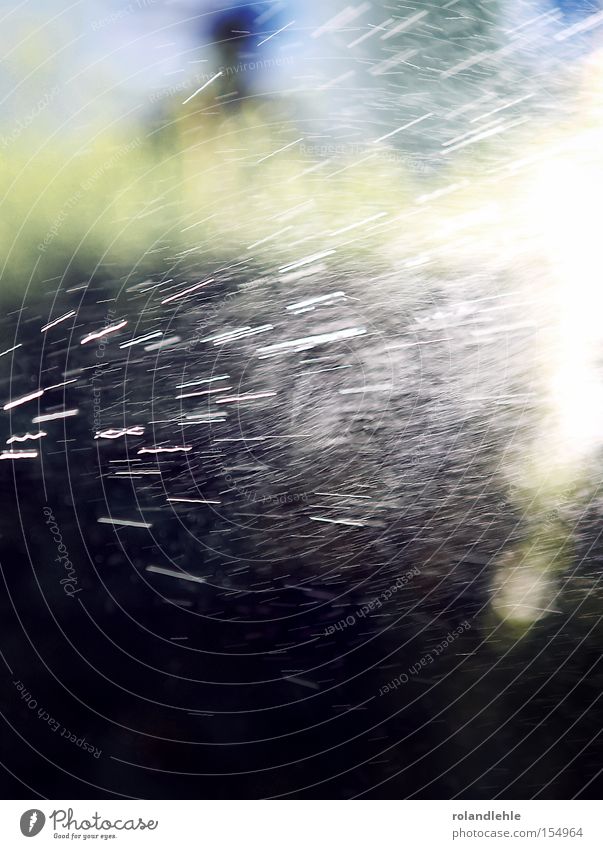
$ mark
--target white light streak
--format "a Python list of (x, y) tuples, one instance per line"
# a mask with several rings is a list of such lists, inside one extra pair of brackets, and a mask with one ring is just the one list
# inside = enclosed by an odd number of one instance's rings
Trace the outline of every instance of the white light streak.
[(35, 458), (38, 456), (38, 452), (34, 450), (27, 450), (19, 451), (9, 450), (5, 450), (0, 453), (0, 460), (11, 460), (24, 459)]
[(78, 408), (54, 413), (43, 414), (32, 419), (32, 423), (37, 424), (50, 421), (72, 417), (78, 415)]
[(295, 23), (295, 20), (293, 20), (288, 23), (272, 34), (258, 43), (257, 46), (258, 47), (264, 44), (268, 41), (276, 36)]
[(101, 339), (110, 334), (119, 331), (128, 324), (127, 320), (123, 320), (115, 324), (108, 326), (99, 331), (88, 333), (79, 343), (83, 345), (96, 340)]
[(142, 448), (137, 451), (138, 455), (146, 454), (150, 454), (154, 455), (161, 454), (186, 453), (192, 450), (192, 446), (183, 446), (179, 447), (150, 448)]
[(144, 426), (134, 426), (129, 428), (115, 429), (110, 429), (97, 432), (94, 438), (97, 439), (108, 439), (113, 440), (127, 435), (140, 436), (144, 434)]
[(566, 40), (574, 35), (588, 31), (603, 24), (603, 11), (601, 11), (588, 17), (585, 19), (561, 31), (554, 36), (557, 41), (562, 41)]
[(187, 573), (180, 572), (161, 567), (151, 565), (146, 567), (146, 571), (166, 576), (197, 583), (205, 584), (205, 579), (187, 574)]
[(34, 392), (30, 393), (15, 400), (6, 403), (3, 408), (6, 411), (36, 399), (42, 396), (44, 392), (44, 389), (41, 389)]
[(214, 277), (207, 280), (202, 282), (201, 282), (186, 289), (181, 292), (175, 294), (168, 297), (161, 301), (161, 304), (164, 305), (184, 297), (192, 293), (214, 281)]
[(266, 392), (250, 393), (220, 398), (216, 400), (216, 404), (220, 404), (249, 401), (252, 400), (256, 400), (274, 396), (278, 393), (271, 391)]
[(336, 291), (336, 292), (329, 294), (308, 299), (304, 301), (297, 302), (286, 306), (286, 309), (290, 311), (295, 311), (306, 308), (308, 306), (331, 301), (336, 298), (345, 297), (345, 292), (341, 291)]
[(179, 497), (168, 497), (168, 502), (181, 503), (201, 504), (212, 505), (218, 505), (222, 503), (221, 501), (217, 500), (199, 499)]
[(0, 353), (0, 357), (1, 357), (18, 349), (18, 348), (22, 347), (22, 343), (20, 343)]
[(72, 310), (60, 317), (46, 324), (41, 328), (40, 332), (44, 332), (54, 327), (60, 323), (76, 315), (76, 310)]
[(20, 443), (31, 440), (37, 440), (42, 438), (48, 434), (43, 431), (39, 431), (34, 434), (28, 432), (22, 436), (12, 436), (6, 440), (7, 444), (12, 444), (16, 442)]
[(400, 32), (404, 31), (427, 15), (428, 11), (421, 11), (407, 18), (381, 36), (381, 40), (387, 40)]
[(185, 105), (214, 81), (221, 76), (223, 72), (219, 71), (194, 92), (184, 101), (183, 101), (182, 105)]
[(359, 521), (344, 519), (343, 518), (333, 519), (325, 518), (321, 517), (311, 516), (309, 520), (325, 523), (336, 524), (340, 524), (346, 526), (361, 527), (365, 526), (363, 522)]
[(257, 165), (293, 146), (304, 140), (304, 138), (300, 137), (294, 141), (271, 153), (263, 157), (256, 162), (256, 166)]
[(284, 273), (314, 262), (318, 260), (334, 254), (336, 250), (327, 250), (305, 257), (298, 261), (282, 267), (279, 269), (279, 273), (283, 274)]
[(373, 143), (378, 143), (395, 135), (425, 120), (433, 115), (432, 111), (425, 114), (415, 119), (408, 122), (394, 130), (376, 139)]
[(298, 351), (309, 350), (315, 346), (344, 340), (364, 335), (367, 329), (360, 327), (355, 327), (339, 331), (335, 331), (331, 333), (319, 334), (287, 341), (264, 347), (258, 349), (257, 354), (262, 355), (269, 355), (275, 353), (292, 349)]
[(122, 519), (117, 519), (109, 517), (102, 517), (98, 519), (98, 523), (122, 527), (128, 527), (146, 529), (150, 529), (153, 525), (147, 522)]
[(135, 338), (127, 342), (120, 344), (119, 347), (121, 349), (125, 349), (138, 344), (145, 342), (162, 335), (162, 331), (154, 331), (144, 335), (140, 337)]
[(176, 388), (180, 389), (212, 382), (229, 379), (231, 375), (221, 375), (215, 377), (200, 379), (192, 381), (177, 385)]

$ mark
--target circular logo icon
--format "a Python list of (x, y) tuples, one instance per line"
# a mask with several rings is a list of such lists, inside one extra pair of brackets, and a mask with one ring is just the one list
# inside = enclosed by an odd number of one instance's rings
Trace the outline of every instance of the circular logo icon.
[(20, 828), (23, 835), (27, 837), (32, 837), (38, 835), (44, 827), (45, 821), (45, 815), (40, 809), (30, 809), (23, 813), (20, 820)]

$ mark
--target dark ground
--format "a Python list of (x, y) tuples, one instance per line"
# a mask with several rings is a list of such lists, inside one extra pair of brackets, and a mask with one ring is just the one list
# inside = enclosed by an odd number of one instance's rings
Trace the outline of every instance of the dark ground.
[[(529, 390), (530, 338), (521, 333), (473, 344), (470, 329), (483, 315), (479, 306), (460, 317), (445, 280), (405, 280), (412, 297), (393, 299), (390, 276), (307, 283), (306, 298), (344, 289), (350, 297), (295, 316), (284, 308), (305, 296), (298, 286), (293, 297), (272, 279), (249, 276), (166, 306), (160, 301), (182, 284), (125, 291), (142, 280), (94, 280), (86, 290), (65, 291), (85, 279), (64, 282), (52, 318), (76, 308), (78, 316), (40, 335), (49, 314), (49, 297), (20, 315), (8, 311), (3, 320), (5, 347), (21, 342), (22, 348), (0, 360), (6, 400), (75, 376), (77, 382), (13, 410), (6, 436), (32, 430), (31, 416), (54, 409), (79, 408), (79, 416), (47, 423), (41, 459), (1, 463), (4, 686), (2, 690), (1, 793), (8, 798), (248, 798), (280, 796), (303, 798), (532, 798), (598, 797), (601, 791), (601, 628), (599, 511), (592, 491), (588, 511), (570, 503), (561, 519), (571, 538), (571, 554), (560, 573), (555, 609), (524, 632), (501, 627), (489, 606), (496, 557), (530, 537), (530, 520), (509, 500), (501, 465), (503, 454), (522, 444), (537, 415), (530, 403), (498, 408), (486, 399)], [(233, 391), (278, 393), (230, 408), (227, 421), (179, 426), (183, 415), (222, 408), (205, 398), (175, 400), (177, 384), (228, 373)], [(258, 347), (362, 325), (366, 335), (260, 360)], [(64, 574), (43, 509), (51, 508), (75, 572), (78, 592), (71, 598), (59, 583)], [(78, 344), (87, 332), (102, 328), (109, 310), (131, 321), (125, 330), (109, 336), (105, 347)], [(221, 330), (271, 323), (274, 330), (219, 347), (202, 340)], [(118, 344), (156, 329), (182, 338), (160, 351)], [(142, 424), (145, 435), (94, 441), (94, 430)], [(380, 695), (380, 688), (430, 655), (434, 659), (395, 691)], [(137, 456), (140, 446), (192, 445), (188, 454)], [(407, 583), (363, 617), (357, 613), (413, 571)], [(184, 570), (203, 584), (145, 571), (148, 565)], [(150, 529), (98, 524), (103, 515), (148, 522)], [(341, 390), (385, 382), (392, 391), (339, 394)], [(167, 496), (220, 500), (219, 506), (167, 502)], [(467, 619), (469, 626), (439, 655), (436, 648)], [(101, 752), (98, 757), (68, 739), (66, 729)], [(363, 526), (316, 522), (316, 517), (362, 521)], [(522, 304), (507, 299), (502, 319), (510, 319)], [(189, 270), (186, 281), (208, 279), (212, 270)], [(162, 473), (126, 477), (128, 457), (136, 470)], [(484, 281), (467, 282), (468, 301)], [(551, 539), (551, 564), (560, 552)]]

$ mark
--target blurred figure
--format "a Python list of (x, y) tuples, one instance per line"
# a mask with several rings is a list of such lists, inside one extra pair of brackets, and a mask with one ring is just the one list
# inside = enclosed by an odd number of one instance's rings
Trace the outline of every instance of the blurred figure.
[(227, 8), (218, 0), (194, 0), (189, 9), (197, 12), (197, 34), (200, 59), (207, 81), (220, 74), (212, 85), (212, 95), (225, 104), (235, 104), (251, 97), (266, 96), (289, 88), (291, 84), (290, 69), (307, 49), (306, 38), (300, 40), (295, 18), (301, 17), (297, 0), (287, 0), (277, 3), (251, 3), (235, 5)]
[[(212, 46), (215, 50), (219, 61), (219, 70), (223, 76), (219, 79), (219, 87), (223, 96), (228, 96), (234, 88), (238, 100), (247, 97), (252, 89), (248, 69), (252, 57), (255, 61), (259, 55), (254, 37), (257, 16), (250, 6), (238, 6), (233, 8), (218, 11), (211, 17), (208, 29)], [(207, 35), (204, 27), (202, 39)]]

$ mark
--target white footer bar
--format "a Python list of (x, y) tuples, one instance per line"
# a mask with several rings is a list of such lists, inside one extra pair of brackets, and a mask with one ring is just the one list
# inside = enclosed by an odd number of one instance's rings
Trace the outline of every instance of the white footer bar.
[(101, 846), (164, 847), (168, 849), (239, 849), (382, 849), (414, 847), (441, 849), (445, 847), (549, 847), (591, 849), (603, 847), (603, 831), (600, 802), (592, 801), (371, 801), (293, 801), (124, 801), (73, 800), (61, 801), (25, 800), (0, 802), (0, 847), (12, 847), (77, 844)]

